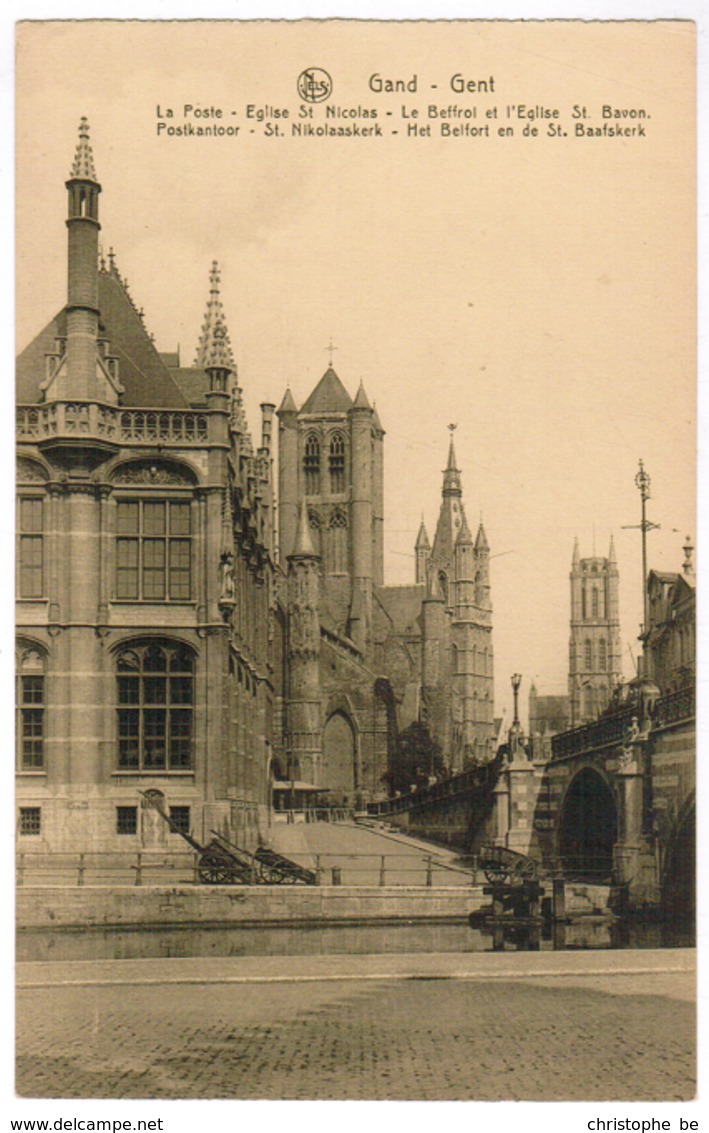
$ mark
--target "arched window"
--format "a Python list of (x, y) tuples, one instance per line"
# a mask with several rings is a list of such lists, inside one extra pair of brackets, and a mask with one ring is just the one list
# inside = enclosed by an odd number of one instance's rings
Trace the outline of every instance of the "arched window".
[(584, 713), (587, 718), (593, 718), (595, 715), (595, 691), (591, 686), (584, 688), (584, 696), (585, 708)]
[(139, 499), (118, 499), (116, 506), (116, 598), (126, 600), (163, 601), (189, 601), (191, 597), (191, 581), (192, 535), (191, 504), (189, 500)]
[(45, 686), (46, 666), (46, 655), (29, 643), (25, 644), (19, 643), (17, 659), (17, 723), (16, 732), (18, 752), (18, 769), (24, 771), (41, 771), (45, 769), (46, 709), (46, 690)]
[(194, 683), (194, 658), (190, 651), (180, 644), (167, 641), (154, 641), (132, 645), (119, 653), (117, 663), (118, 763), (120, 769), (139, 771), (176, 771), (192, 768)]
[(330, 439), (329, 454), (330, 491), (335, 494), (345, 492), (345, 440), (342, 433), (337, 432)]
[(343, 573), (347, 572), (348, 530), (346, 517), (339, 510), (331, 517), (329, 527), (329, 573)]
[(598, 590), (595, 586), (592, 591), (592, 617), (596, 619), (599, 615), (599, 595)]
[(586, 671), (591, 671), (593, 664), (593, 658), (592, 643), (590, 639), (586, 639), (584, 646), (584, 663)]
[(320, 490), (320, 444), (317, 436), (311, 432), (305, 441), (304, 462), (305, 492), (309, 495), (318, 494)]
[(607, 667), (607, 646), (605, 640), (600, 640), (598, 647), (598, 666), (601, 671), (605, 671)]

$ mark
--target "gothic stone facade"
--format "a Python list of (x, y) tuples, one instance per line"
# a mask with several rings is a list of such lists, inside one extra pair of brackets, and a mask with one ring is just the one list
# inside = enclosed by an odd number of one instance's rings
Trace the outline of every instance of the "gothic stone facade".
[(33, 850), (179, 848), (184, 844), (143, 800), (155, 791), (176, 825), (205, 843), (216, 828), (246, 848), (268, 836), (274, 780), (297, 782), (333, 801), (361, 802), (378, 795), (401, 728), (424, 719), (451, 769), (489, 758), (494, 734), (489, 549), (482, 525), (473, 541), (465, 517), (460, 476), (451, 444), (434, 547), (422, 527), (416, 546), (416, 581), (408, 586), (385, 586), (383, 574), (383, 428), (362, 386), (353, 401), (331, 366), (299, 410), (288, 391), (279, 410), (278, 525), (272, 476), (274, 405), (263, 403), (259, 447), (249, 434), (214, 263), (203, 327), (193, 365), (182, 365), (178, 353), (159, 354), (111, 254), (99, 255), (99, 193), (87, 124), (83, 120), (68, 189), (68, 290), (66, 304), (18, 358), (17, 786), (19, 840)]

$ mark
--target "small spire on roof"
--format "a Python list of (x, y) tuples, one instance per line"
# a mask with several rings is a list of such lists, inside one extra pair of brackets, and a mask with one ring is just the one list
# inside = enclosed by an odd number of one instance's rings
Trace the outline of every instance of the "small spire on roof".
[[(472, 536), (465, 513), (461, 506), (461, 524), (456, 539), (456, 545), (472, 545), (473, 541)], [(480, 529), (477, 536), (480, 537)]]
[(616, 554), (613, 535), (611, 533), (608, 558), (610, 564), (616, 564)]
[(424, 519), (422, 514), (421, 522), (415, 545), (415, 549), (430, 549), (430, 543), (425, 524)]
[(220, 296), (220, 275), (217, 261), (214, 260), (210, 272), (210, 292), (194, 365), (205, 369), (212, 368), (234, 370), (234, 362), (223, 308)]
[(475, 548), (476, 552), (489, 551), (489, 545), (483, 523), (481, 518), (475, 541)]
[(288, 386), (280, 406), (277, 412), (278, 414), (291, 413), (297, 413), (297, 407), (289, 386)]
[(299, 511), (298, 524), (292, 556), (299, 556), (317, 558), (310, 532), (310, 527), (307, 509), (305, 501), (301, 501)]
[(363, 385), (363, 381), (361, 380), (354, 403), (353, 408), (360, 409), (372, 409), (368, 399)]
[(79, 179), (97, 182), (92, 151), (89, 140), (89, 124), (86, 118), (82, 116), (79, 127), (79, 139), (71, 172), (71, 179)]

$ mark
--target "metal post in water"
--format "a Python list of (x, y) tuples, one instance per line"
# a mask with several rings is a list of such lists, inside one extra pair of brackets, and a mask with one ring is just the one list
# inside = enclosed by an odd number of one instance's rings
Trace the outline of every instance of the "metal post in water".
[(426, 883), (425, 883), (427, 887), (432, 887), (433, 876), (433, 868), (432, 857), (429, 855), (426, 859)]
[(380, 887), (385, 886), (386, 882), (386, 855), (381, 856), (380, 868), (379, 883)]
[(318, 853), (315, 859), (315, 884), (319, 886), (322, 885), (322, 876), (323, 872), (321, 862), (321, 857)]
[(84, 882), (84, 873), (85, 869), (84, 860), (84, 854), (82, 851), (79, 855), (79, 860), (77, 882), (77, 886), (83, 886)]
[(139, 850), (137, 853), (137, 863), (135, 867), (135, 875), (134, 886), (142, 886), (142, 854)]

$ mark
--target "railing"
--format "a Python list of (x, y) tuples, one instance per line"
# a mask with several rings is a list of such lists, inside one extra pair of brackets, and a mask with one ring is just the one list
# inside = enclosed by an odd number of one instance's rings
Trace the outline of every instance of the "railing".
[[(16, 878), (18, 887), (115, 886), (142, 886), (199, 884), (198, 869), (200, 854), (184, 852), (153, 852), (140, 851), (133, 853), (89, 852), (72, 854), (22, 853), (17, 855)], [(476, 884), (476, 870), (455, 866), (430, 854), (404, 853), (373, 854), (345, 853), (291, 854), (291, 861), (315, 871), (317, 885), (352, 885), (368, 887), (397, 886), (461, 886)]]
[(355, 809), (346, 807), (321, 807), (299, 808), (295, 806), (278, 809), (274, 809), (273, 816), (275, 822), (292, 824), (297, 823), (312, 823), (321, 822), (332, 823), (355, 821)]
[(656, 704), (653, 714), (653, 727), (659, 727), (665, 726), (694, 717), (696, 710), (695, 688), (693, 684), (659, 699)]
[(619, 743), (625, 736), (633, 718), (639, 712), (636, 706), (630, 706), (617, 713), (552, 737), (552, 758), (558, 758), (578, 753), (585, 750), (594, 749), (607, 745)]
[(127, 409), (91, 402), (53, 402), (40, 405), (18, 405), (16, 423), (17, 438), (21, 440), (40, 440), (54, 437), (77, 436), (151, 445), (162, 443), (181, 445), (201, 444), (208, 440), (208, 415), (200, 412), (151, 409)]
[(382, 801), (368, 804), (367, 813), (371, 816), (383, 816), (395, 814), (411, 809), (422, 807), (441, 800), (448, 799), (471, 792), (491, 789), (497, 781), (502, 764), (500, 756), (491, 762), (465, 771), (459, 774)]
[[(613, 744), (617, 745), (624, 739), (634, 716), (638, 716), (639, 710), (638, 705), (631, 705), (612, 715), (552, 737), (552, 758), (560, 758)], [(693, 717), (695, 713), (695, 689), (692, 684), (685, 688), (660, 698), (655, 703), (652, 714), (652, 727), (655, 728), (669, 725)]]

